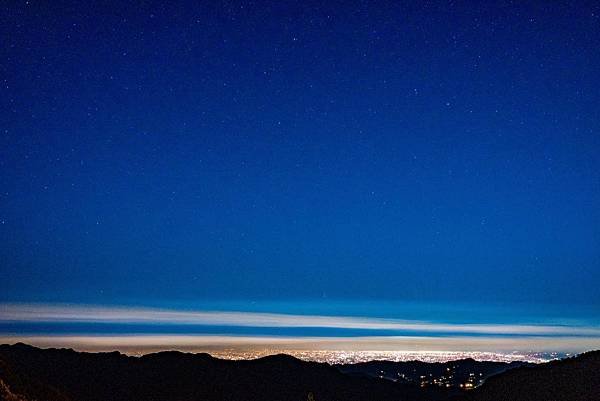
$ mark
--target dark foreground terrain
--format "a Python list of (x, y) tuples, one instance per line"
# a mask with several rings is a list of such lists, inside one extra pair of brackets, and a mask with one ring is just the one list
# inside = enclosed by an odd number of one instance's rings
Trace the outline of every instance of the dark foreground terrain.
[(361, 363), (341, 365), (335, 365), (341, 372), (354, 375), (364, 375), (396, 381), (400, 383), (414, 384), (423, 387), (437, 387), (461, 389), (470, 389), (479, 386), (489, 377), (517, 367), (535, 366), (526, 362), (513, 362), (509, 363), (486, 361), (476, 361), (470, 358), (442, 363), (430, 363), (418, 361), (399, 362), (385, 361), (373, 361)]
[[(591, 352), (571, 359), (532, 366), (524, 363), (519, 366), (506, 364), (480, 363), (470, 360), (457, 361), (446, 364), (396, 363), (377, 362), (355, 365), (330, 366), (326, 364), (301, 361), (290, 356), (280, 355), (247, 361), (232, 361), (216, 359), (206, 354), (189, 354), (177, 352), (164, 352), (138, 357), (130, 357), (117, 353), (81, 353), (64, 349), (40, 349), (22, 344), (0, 346), (0, 400), (21, 401), (136, 401), (140, 400), (179, 401), (213, 400), (218, 401), (290, 401), (417, 400), (446, 400), (485, 401), (489, 400), (590, 401), (600, 400), (600, 352)], [(475, 381), (496, 372), (502, 372), (488, 379), (477, 389), (465, 391), (453, 385), (424, 383), (421, 377), (453, 376), (456, 383), (470, 380)]]

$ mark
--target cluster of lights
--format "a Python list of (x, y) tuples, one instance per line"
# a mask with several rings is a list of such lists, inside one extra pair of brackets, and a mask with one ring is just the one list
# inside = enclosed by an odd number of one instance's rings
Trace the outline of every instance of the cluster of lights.
[(215, 351), (210, 351), (211, 355), (218, 358), (238, 360), (242, 359), (254, 359), (281, 353), (287, 354), (302, 360), (335, 364), (348, 364), (379, 360), (398, 362), (417, 360), (430, 363), (450, 361), (469, 358), (480, 361), (508, 362), (521, 361), (536, 363), (541, 363), (556, 359), (561, 356), (555, 353), (511, 353), (436, 351), (354, 351), (332, 350), (305, 350), (283, 349), (226, 349)]

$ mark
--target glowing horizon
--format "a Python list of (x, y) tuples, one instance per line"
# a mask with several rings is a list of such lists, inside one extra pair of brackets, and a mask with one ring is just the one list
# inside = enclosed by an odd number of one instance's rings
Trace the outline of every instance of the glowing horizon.
[[(164, 350), (218, 353), (235, 350), (234, 354), (242, 357), (278, 351), (285, 352), (378, 352), (395, 353), (410, 352), (419, 355), (430, 352), (459, 353), (500, 353), (509, 361), (513, 352), (528, 354), (534, 352), (562, 352), (576, 353), (600, 348), (600, 326), (591, 323), (566, 321), (562, 326), (555, 319), (545, 323), (452, 323), (441, 321), (355, 316), (311, 315), (241, 311), (205, 310), (184, 310), (144, 307), (54, 304), (0, 304), (0, 323), (4, 328), (0, 333), (0, 343), (24, 342), (35, 346), (70, 348), (82, 351), (119, 351), (131, 354), (141, 354)], [(51, 328), (47, 333), (39, 332), (39, 327), (28, 333), (23, 326), (49, 324)], [(53, 325), (61, 325), (65, 331), (53, 333)], [(241, 328), (256, 330), (249, 333), (234, 333)], [(280, 332), (285, 329), (295, 330), (285, 335)], [(109, 331), (97, 332), (99, 325)], [(318, 358), (312, 354), (307, 358)]]
[(139, 355), (162, 351), (203, 352), (230, 359), (246, 359), (279, 353), (287, 353), (304, 359), (326, 361), (347, 354), (363, 360), (378, 359), (392, 359), (400, 360), (399, 356), (407, 355), (402, 360), (416, 359), (425, 360), (449, 360), (469, 357), (482, 360), (527, 360), (537, 362), (553, 359), (539, 354), (548, 355), (559, 350), (563, 353), (578, 353), (600, 348), (600, 338), (544, 337), (519, 337), (515, 338), (497, 337), (474, 338), (465, 336), (447, 337), (416, 337), (412, 336), (392, 337), (295, 337), (211, 335), (188, 335), (178, 334), (166, 335), (135, 335), (58, 335), (54, 336), (28, 335), (8, 335), (0, 336), (0, 343), (13, 344), (20, 342), (43, 348), (70, 348), (78, 351), (91, 352), (108, 352), (117, 351), (131, 355)]

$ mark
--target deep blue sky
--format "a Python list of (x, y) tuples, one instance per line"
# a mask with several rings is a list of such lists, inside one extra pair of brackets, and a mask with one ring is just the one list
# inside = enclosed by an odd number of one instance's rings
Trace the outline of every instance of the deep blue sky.
[(561, 2), (473, 4), (469, 2), (360, 3), (306, 2), (172, 4), (111, 2), (70, 5), (34, 0), (3, 3), (0, 13), (0, 301), (60, 301), (94, 303), (142, 303), (253, 300), (333, 299), (600, 305), (600, 7), (592, 2)]

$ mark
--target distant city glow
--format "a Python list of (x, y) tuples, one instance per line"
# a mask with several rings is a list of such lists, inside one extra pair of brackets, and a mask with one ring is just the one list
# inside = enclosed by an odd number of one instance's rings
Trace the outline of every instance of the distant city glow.
[(23, 342), (40, 347), (72, 348), (80, 351), (99, 352), (118, 351), (131, 355), (138, 355), (167, 350), (177, 350), (185, 352), (207, 352), (214, 356), (227, 359), (251, 359), (278, 353), (286, 353), (302, 359), (333, 363), (345, 363), (358, 362), (376, 359), (400, 360), (446, 361), (470, 357), (479, 360), (509, 361), (520, 360), (539, 362), (550, 360), (560, 356), (600, 347), (600, 338), (564, 337), (471, 337), (466, 336), (450, 337), (414, 337), (410, 336), (390, 337), (299, 337), (237, 336), (144, 335), (99, 336), (89, 335), (41, 336), (8, 335), (0, 337), (0, 343), (10, 343)]

